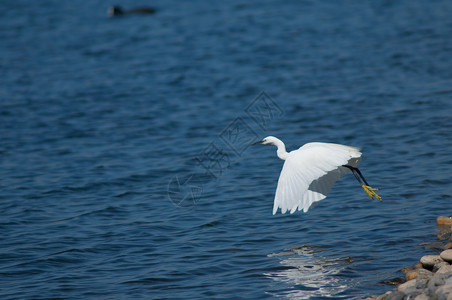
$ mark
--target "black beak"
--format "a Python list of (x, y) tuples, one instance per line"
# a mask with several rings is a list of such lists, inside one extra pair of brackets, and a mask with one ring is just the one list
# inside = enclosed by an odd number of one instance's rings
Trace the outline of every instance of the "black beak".
[(250, 144), (253, 145), (262, 144), (263, 142), (264, 141), (260, 141)]

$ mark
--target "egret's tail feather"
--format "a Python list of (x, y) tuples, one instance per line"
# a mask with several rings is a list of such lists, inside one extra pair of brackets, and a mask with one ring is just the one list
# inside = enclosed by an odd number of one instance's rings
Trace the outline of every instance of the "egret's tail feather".
[(377, 188), (373, 188), (367, 185), (361, 184), (363, 185), (361, 185), (363, 189), (367, 194), (367, 195), (373, 199), (375, 199), (374, 198), (379, 200), (382, 201), (382, 198), (377, 194), (374, 192), (380, 190)]

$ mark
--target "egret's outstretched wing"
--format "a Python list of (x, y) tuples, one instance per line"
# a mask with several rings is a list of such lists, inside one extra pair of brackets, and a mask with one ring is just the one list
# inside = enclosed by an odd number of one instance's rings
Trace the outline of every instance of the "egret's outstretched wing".
[(315, 202), (324, 199), (331, 190), (335, 182), (350, 170), (342, 166), (347, 164), (356, 167), (359, 163), (361, 159), (361, 152), (356, 148), (342, 145), (326, 143), (308, 143), (297, 150), (290, 152), (285, 162), (279, 178), (274, 202), (273, 215), (280, 207), (283, 214), (288, 210), (292, 213), (298, 209), (307, 212), (310, 206)]

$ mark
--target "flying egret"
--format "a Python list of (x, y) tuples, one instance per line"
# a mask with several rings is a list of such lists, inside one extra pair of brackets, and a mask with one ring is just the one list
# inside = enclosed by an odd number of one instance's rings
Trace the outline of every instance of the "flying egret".
[(381, 201), (381, 197), (375, 193), (378, 189), (370, 187), (360, 171), (357, 167), (361, 160), (361, 153), (358, 148), (338, 144), (314, 142), (306, 144), (294, 151), (287, 152), (284, 143), (276, 137), (269, 136), (253, 144), (273, 145), (277, 147), (277, 156), (281, 159), (285, 161), (279, 178), (274, 201), (273, 212), (273, 216), (280, 207), (282, 215), (288, 210), (292, 214), (298, 209), (306, 213), (312, 204), (325, 198), (331, 190), (335, 182), (348, 172), (351, 171), (366, 193), (373, 199), (375, 198)]

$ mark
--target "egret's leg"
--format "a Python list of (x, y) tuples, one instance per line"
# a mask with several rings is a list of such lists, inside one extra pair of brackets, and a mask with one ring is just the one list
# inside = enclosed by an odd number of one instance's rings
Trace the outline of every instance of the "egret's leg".
[(352, 172), (353, 174), (360, 184), (361, 185), (363, 185), (363, 182), (362, 181), (358, 175), (355, 169), (355, 168), (348, 166), (345, 167), (349, 168)]
[(370, 197), (373, 199), (375, 199), (374, 198), (379, 200), (382, 201), (382, 199), (379, 195), (374, 192), (379, 190), (380, 189), (370, 187), (369, 185), (362, 174), (359, 169), (348, 165), (344, 165), (344, 167), (346, 167), (350, 169), (360, 184), (363, 189), (368, 195)]
[(355, 170), (359, 175), (367, 186), (369, 186), (369, 185), (362, 174), (358, 168), (355, 168)]

